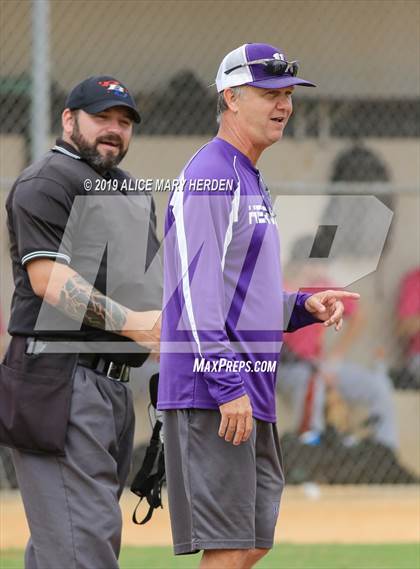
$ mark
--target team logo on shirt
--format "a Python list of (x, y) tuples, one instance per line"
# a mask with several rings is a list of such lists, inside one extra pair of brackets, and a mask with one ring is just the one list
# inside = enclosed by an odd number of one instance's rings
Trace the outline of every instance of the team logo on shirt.
[(128, 96), (128, 92), (126, 88), (117, 81), (115, 80), (109, 80), (105, 81), (101, 81), (97, 83), (104, 88), (106, 88), (107, 92), (111, 93), (111, 94), (123, 97), (127, 97)]
[(249, 205), (249, 224), (276, 224), (275, 216), (269, 212), (264, 204), (255, 204), (253, 205)]

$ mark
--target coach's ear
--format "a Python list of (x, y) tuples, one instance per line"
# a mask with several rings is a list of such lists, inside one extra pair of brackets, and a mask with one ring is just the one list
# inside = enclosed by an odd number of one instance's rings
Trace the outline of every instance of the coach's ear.
[(72, 135), (75, 122), (76, 112), (77, 111), (73, 111), (68, 108), (65, 108), (62, 114), (62, 125), (64, 138), (68, 137)]
[(226, 104), (229, 109), (235, 113), (237, 113), (239, 109), (238, 104), (238, 99), (240, 98), (241, 94), (241, 90), (237, 88), (235, 90), (231, 88), (226, 88), (223, 92), (224, 99)]

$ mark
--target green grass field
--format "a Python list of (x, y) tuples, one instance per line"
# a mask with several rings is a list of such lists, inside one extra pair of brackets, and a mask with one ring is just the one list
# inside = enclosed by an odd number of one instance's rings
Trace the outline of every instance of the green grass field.
[[(286, 545), (278, 546), (257, 566), (261, 569), (420, 569), (420, 544), (348, 545)], [(196, 555), (178, 557), (174, 557), (170, 548), (164, 547), (145, 547), (141, 548), (124, 548), (121, 557), (121, 569), (187, 569), (197, 567), (200, 556)], [(8, 550), (0, 552), (0, 569), (23, 569), (23, 551)]]

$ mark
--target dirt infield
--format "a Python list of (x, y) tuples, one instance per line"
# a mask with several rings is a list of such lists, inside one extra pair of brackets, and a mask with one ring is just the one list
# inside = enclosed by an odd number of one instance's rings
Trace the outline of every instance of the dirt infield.
[[(276, 542), (303, 543), (360, 543), (415, 542), (419, 540), (420, 532), (420, 487), (376, 486), (370, 487), (338, 486), (336, 487), (288, 487), (285, 493), (276, 534)], [(156, 512), (151, 522), (144, 526), (135, 526), (130, 519), (137, 500), (133, 494), (126, 492), (121, 500), (124, 519), (123, 544), (128, 545), (170, 545), (171, 537), (166, 497), (164, 498), (165, 509)], [(29, 535), (19, 494), (15, 492), (1, 492), (0, 497), (0, 549), (24, 546)]]

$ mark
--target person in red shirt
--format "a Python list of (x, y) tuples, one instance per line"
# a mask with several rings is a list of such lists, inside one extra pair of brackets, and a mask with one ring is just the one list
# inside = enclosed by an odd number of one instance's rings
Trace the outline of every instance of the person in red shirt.
[[(391, 379), (381, 365), (376, 365), (372, 370), (348, 359), (348, 353), (353, 343), (363, 331), (364, 319), (362, 309), (353, 300), (345, 301), (345, 322), (342, 332), (331, 348), (327, 350), (325, 346), (326, 327), (314, 326), (303, 328), (291, 334), (284, 334), (284, 342), (281, 353), (277, 376), (278, 391), (284, 395), (292, 407), (295, 431), (303, 434), (302, 440), (317, 442), (325, 429), (325, 418), (326, 388), (330, 386), (335, 388), (343, 400), (350, 406), (361, 404), (367, 407), (372, 424), (372, 435), (375, 440), (394, 450), (398, 447), (398, 436), (395, 410), (392, 396), (393, 388)], [(324, 266), (311, 259), (298, 255), (287, 265), (285, 273), (287, 286), (307, 292), (322, 289), (329, 289), (333, 285), (323, 276)], [(310, 398), (308, 411), (308, 393)]]
[(403, 343), (404, 348), (405, 360), (404, 368), (414, 379), (416, 384), (420, 387), (420, 266), (406, 273), (401, 282), (397, 308), (397, 316), (398, 320), (397, 327), (397, 332)]

